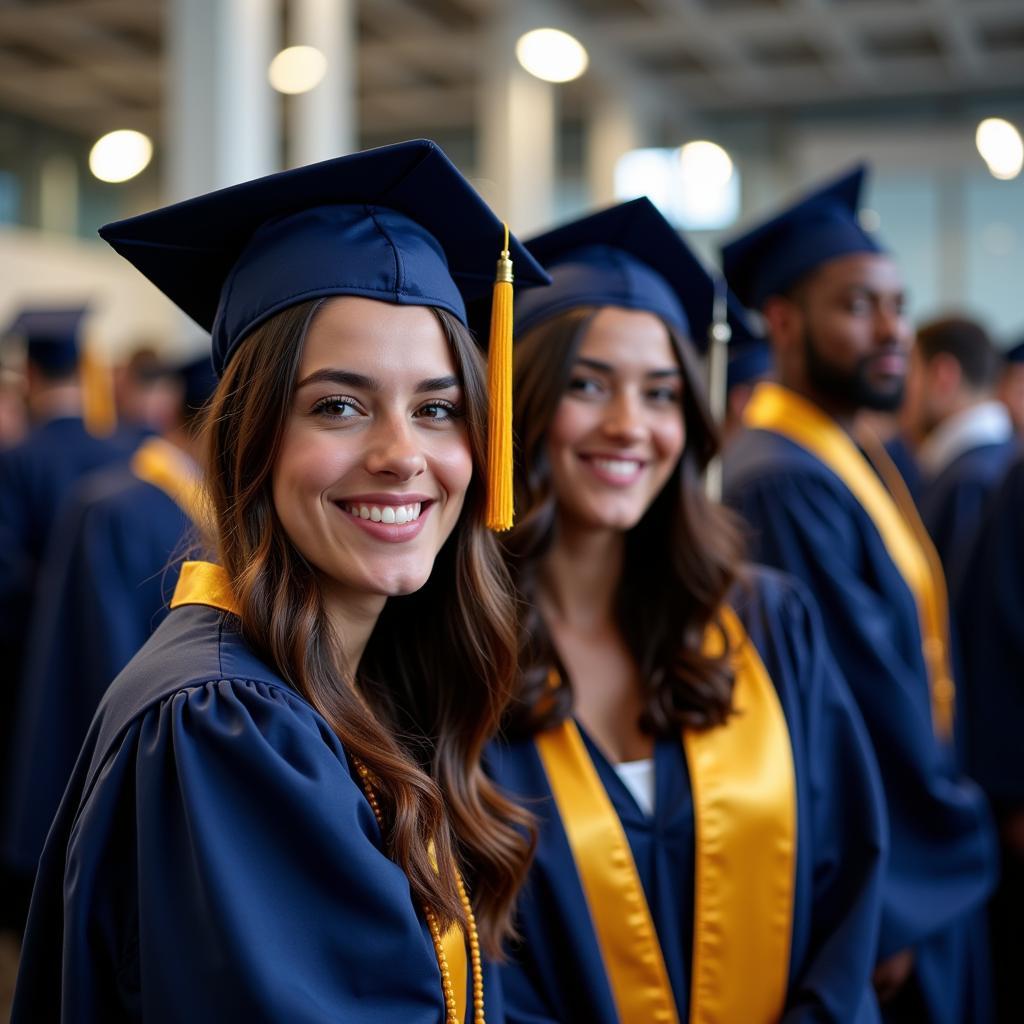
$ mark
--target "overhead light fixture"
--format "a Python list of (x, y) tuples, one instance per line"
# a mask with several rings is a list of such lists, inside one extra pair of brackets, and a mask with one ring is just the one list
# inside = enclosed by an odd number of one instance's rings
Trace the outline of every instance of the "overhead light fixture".
[(540, 28), (525, 33), (517, 42), (515, 51), (518, 61), (525, 70), (539, 79), (554, 83), (565, 83), (580, 77), (588, 67), (589, 58), (586, 50), (578, 40), (566, 32), (551, 28)]
[(715, 143), (705, 140), (699, 140), (686, 143), (679, 149), (679, 154), (682, 182), (684, 186), (700, 189), (720, 190), (729, 182), (734, 170), (733, 161), (725, 149)]
[(134, 130), (123, 129), (113, 131), (102, 136), (93, 146), (89, 155), (89, 165), (91, 173), (99, 180), (110, 183), (119, 183), (127, 181), (138, 175), (150, 162), (154, 150), (149, 136)]
[(1016, 178), (1024, 166), (1024, 142), (1018, 129), (1011, 123), (1001, 118), (986, 118), (978, 124), (975, 139), (977, 148), (992, 175), (999, 180), (1010, 180)]
[(301, 94), (310, 91), (317, 86), (324, 77), (327, 70), (327, 57), (316, 47), (302, 45), (289, 47), (279, 52), (270, 63), (267, 76), (273, 88), (279, 92), (291, 95)]
[(740, 176), (727, 152), (716, 144), (701, 139), (676, 149), (660, 148), (637, 149), (626, 153), (616, 162), (614, 181), (616, 198), (624, 200), (646, 195), (673, 225), (684, 230), (720, 230), (733, 224), (738, 217), (740, 202)]

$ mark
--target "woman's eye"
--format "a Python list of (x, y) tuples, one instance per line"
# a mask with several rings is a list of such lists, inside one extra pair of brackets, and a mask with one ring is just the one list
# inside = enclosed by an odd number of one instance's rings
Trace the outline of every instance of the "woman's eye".
[(419, 418), (440, 422), (458, 418), (461, 414), (459, 410), (453, 403), (441, 400), (436, 400), (427, 403), (419, 408), (415, 414)]
[(340, 396), (330, 396), (317, 401), (313, 409), (314, 414), (333, 419), (351, 418), (360, 414), (358, 408), (352, 399)]
[(678, 404), (681, 396), (675, 388), (666, 387), (653, 389), (647, 392), (648, 399), (659, 404)]
[(581, 377), (573, 377), (569, 379), (568, 390), (579, 395), (590, 396), (600, 395), (604, 390), (601, 383), (591, 378)]

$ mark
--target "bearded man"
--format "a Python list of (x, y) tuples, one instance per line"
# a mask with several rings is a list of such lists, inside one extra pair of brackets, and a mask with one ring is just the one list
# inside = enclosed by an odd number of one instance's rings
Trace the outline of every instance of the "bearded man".
[(857, 213), (865, 169), (859, 166), (724, 247), (723, 262), (727, 280), (743, 302), (762, 313), (774, 350), (777, 382), (758, 385), (744, 413), (745, 427), (726, 454), (725, 498), (752, 527), (752, 557), (799, 576), (817, 597), (832, 648), (870, 732), (888, 799), (891, 852), (877, 953), (876, 989), (885, 1021), (939, 1024), (986, 1021), (991, 1013), (982, 909), (997, 877), (997, 854), (989, 810), (981, 791), (957, 771), (953, 740), (955, 693), (949, 641), (950, 625), (942, 568), (899, 475), (876, 440), (855, 437), (854, 423), (861, 410), (895, 411), (902, 401), (912, 341), (901, 272), (892, 257), (858, 224)]

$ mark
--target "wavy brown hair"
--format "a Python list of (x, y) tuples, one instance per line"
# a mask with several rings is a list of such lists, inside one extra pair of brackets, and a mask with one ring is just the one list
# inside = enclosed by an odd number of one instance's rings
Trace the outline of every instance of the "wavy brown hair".
[[(271, 477), (289, 415), (304, 339), (323, 299), (288, 308), (255, 330), (235, 353), (212, 399), (206, 422), (209, 481), (218, 557), (231, 579), (240, 608), (241, 632), (248, 645), (314, 706), (352, 756), (360, 758), (371, 771), (383, 813), (385, 849), (405, 871), (415, 897), (436, 912), (444, 928), (463, 917), (453, 864), (462, 865), (473, 898), (482, 943), (493, 956), (510, 929), (511, 903), (528, 867), (530, 818), (501, 795), (480, 769), (482, 749), (497, 727), (515, 684), (514, 595), (495, 538), (484, 527), (486, 390), (479, 354), (468, 330), (448, 314), (434, 310), (447, 337), (462, 385), (468, 434), (475, 470), (458, 523), (441, 551), (427, 584), (414, 594), (389, 598), (354, 674), (346, 671), (344, 652), (327, 619), (318, 574), (291, 542), (274, 510)], [(436, 870), (428, 851), (431, 841), (436, 851)]]
[[(708, 409), (690, 341), (665, 324), (683, 379), (682, 414), (687, 435), (684, 450), (675, 471), (638, 524), (626, 533), (622, 575), (618, 583), (615, 612), (619, 628), (638, 668), (646, 699), (640, 726), (656, 736), (677, 735), (682, 727), (708, 728), (724, 722), (731, 710), (733, 678), (727, 638), (720, 619), (720, 605), (741, 574), (742, 535), (732, 513), (706, 498), (701, 475), (719, 448), (718, 433)], [(598, 308), (577, 306), (532, 329), (515, 343), (514, 426), (517, 441), (515, 494), (518, 523), (504, 541), (505, 553), (519, 593), (519, 689), (506, 723), (510, 735), (530, 735), (558, 724), (572, 713), (573, 689), (537, 605), (540, 569), (557, 536), (558, 514), (547, 450), (547, 436), (558, 406), (565, 395), (580, 344)], [(707, 627), (717, 629), (724, 642), (722, 655), (712, 657), (701, 649)], [(553, 687), (553, 669), (561, 682)]]

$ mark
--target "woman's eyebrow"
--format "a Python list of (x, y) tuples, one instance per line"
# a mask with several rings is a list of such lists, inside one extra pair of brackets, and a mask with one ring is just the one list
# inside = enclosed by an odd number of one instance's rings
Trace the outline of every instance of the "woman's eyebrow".
[(365, 375), (340, 369), (324, 368), (311, 373), (297, 385), (297, 389), (316, 383), (327, 383), (374, 392), (381, 390), (379, 382)]
[[(577, 364), (605, 374), (612, 374), (616, 371), (612, 365), (592, 358), (580, 356), (576, 360)], [(677, 367), (669, 367), (662, 369), (651, 370), (645, 373), (644, 377), (661, 379), (681, 376), (681, 369)]]
[(415, 392), (422, 393), (436, 391), (442, 391), (461, 386), (460, 382), (456, 376), (452, 375), (442, 376), (443, 377), (428, 378), (421, 381), (416, 385)]

